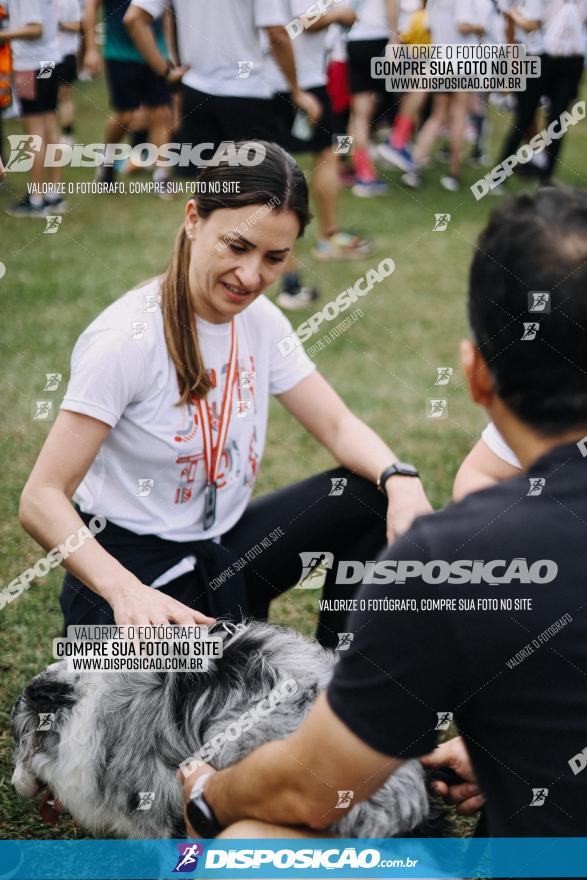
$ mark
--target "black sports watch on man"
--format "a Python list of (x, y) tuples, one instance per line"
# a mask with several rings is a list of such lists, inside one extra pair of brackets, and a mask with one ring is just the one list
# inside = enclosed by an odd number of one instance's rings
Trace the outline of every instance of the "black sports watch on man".
[(192, 827), (200, 837), (207, 839), (214, 838), (223, 830), (212, 809), (206, 801), (203, 792), (204, 787), (211, 774), (205, 774), (197, 779), (192, 789), (186, 809), (187, 817)]
[(386, 480), (395, 475), (414, 477), (419, 477), (419, 472), (413, 465), (402, 462), (397, 462), (384, 469), (383, 471), (377, 480), (377, 488), (382, 494), (386, 494), (385, 487)]

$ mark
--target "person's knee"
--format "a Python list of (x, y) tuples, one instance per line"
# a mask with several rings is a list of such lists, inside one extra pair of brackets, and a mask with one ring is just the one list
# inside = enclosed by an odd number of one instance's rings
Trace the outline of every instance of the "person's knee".
[(112, 121), (116, 126), (129, 130), (132, 121), (133, 111), (131, 110), (126, 110), (122, 111), (117, 111), (113, 114)]
[(161, 105), (161, 106), (150, 108), (149, 115), (149, 121), (151, 125), (170, 125), (171, 121), (171, 108), (166, 105)]

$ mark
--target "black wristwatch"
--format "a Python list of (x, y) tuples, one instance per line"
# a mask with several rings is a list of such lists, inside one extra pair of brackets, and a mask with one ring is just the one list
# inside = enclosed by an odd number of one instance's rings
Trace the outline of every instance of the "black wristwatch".
[(377, 488), (382, 494), (386, 494), (385, 485), (386, 481), (391, 477), (395, 475), (414, 477), (419, 477), (419, 472), (413, 465), (402, 462), (397, 462), (384, 469), (383, 471), (377, 480)]
[(198, 835), (205, 839), (215, 838), (223, 830), (212, 809), (206, 801), (204, 795), (203, 790), (206, 782), (211, 774), (206, 774), (197, 779), (192, 789), (189, 800), (187, 804), (186, 811), (189, 822)]

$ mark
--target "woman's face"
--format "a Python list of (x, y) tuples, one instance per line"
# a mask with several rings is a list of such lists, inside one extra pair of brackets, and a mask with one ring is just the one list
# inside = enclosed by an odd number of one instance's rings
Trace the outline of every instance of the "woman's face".
[(286, 261), (293, 248), (300, 229), (299, 220), (293, 212), (272, 210), (263, 217), (254, 216), (264, 205), (258, 205), (216, 210), (205, 220), (198, 216), (195, 204), (191, 199), (186, 206), (185, 225), (186, 233), (191, 240), (189, 283), (196, 313), (202, 318), (213, 323), (227, 322), (249, 305), (283, 273)]

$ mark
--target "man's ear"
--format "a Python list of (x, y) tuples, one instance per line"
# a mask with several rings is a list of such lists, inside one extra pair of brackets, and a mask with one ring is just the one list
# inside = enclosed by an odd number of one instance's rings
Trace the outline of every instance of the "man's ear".
[(492, 404), (495, 396), (495, 389), (493, 377), (481, 353), (476, 345), (469, 340), (462, 340), (460, 348), (462, 366), (466, 376), (471, 396), (476, 403), (487, 408)]

